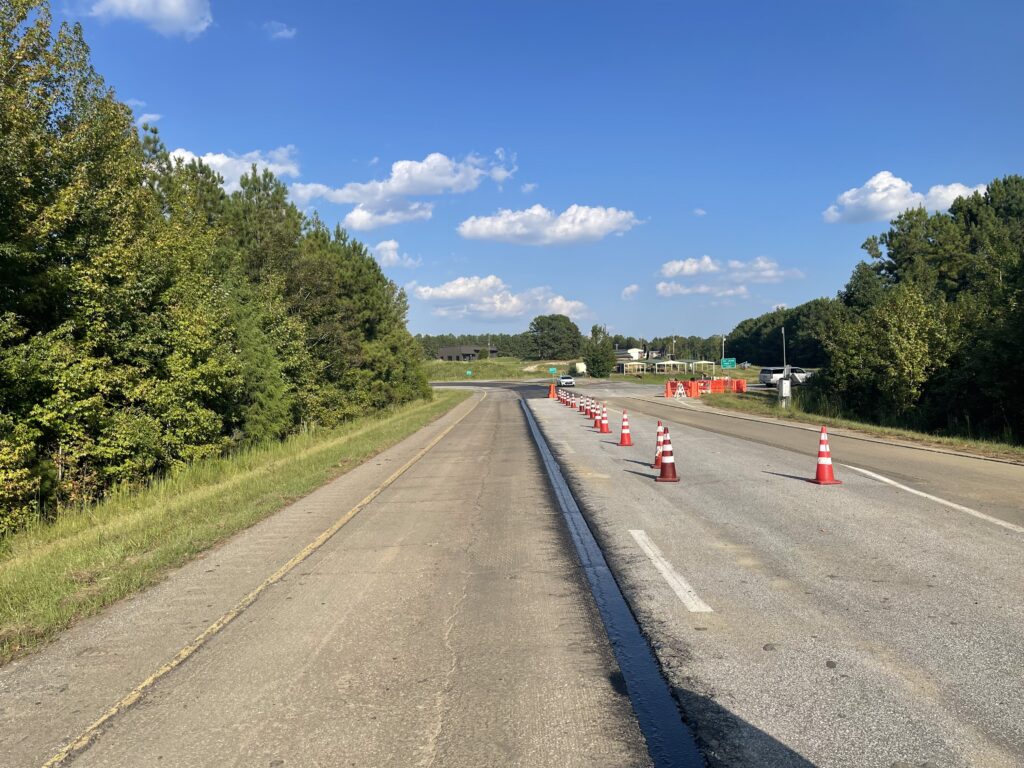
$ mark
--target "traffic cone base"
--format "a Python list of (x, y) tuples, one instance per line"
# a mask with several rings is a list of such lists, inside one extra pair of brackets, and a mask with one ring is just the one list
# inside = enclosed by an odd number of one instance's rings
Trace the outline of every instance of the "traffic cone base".
[(820, 435), (816, 474), (815, 478), (809, 480), (809, 482), (820, 485), (839, 485), (843, 482), (835, 479), (826, 427), (822, 426)]
[(666, 427), (664, 431), (661, 470), (659, 476), (654, 479), (659, 482), (679, 482), (675, 467), (675, 463), (669, 431)]

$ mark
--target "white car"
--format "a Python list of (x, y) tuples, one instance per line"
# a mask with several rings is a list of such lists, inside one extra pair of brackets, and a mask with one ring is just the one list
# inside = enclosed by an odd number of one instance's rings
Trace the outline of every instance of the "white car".
[(575, 382), (574, 377), (567, 375), (563, 375), (558, 378), (558, 386), (563, 387), (575, 387)]
[[(759, 381), (762, 385), (769, 386), (777, 386), (778, 381), (782, 379), (785, 371), (784, 367), (767, 367), (760, 370), (759, 377)], [(791, 379), (795, 384), (804, 384), (813, 374), (814, 372), (806, 371), (802, 368), (790, 365)]]

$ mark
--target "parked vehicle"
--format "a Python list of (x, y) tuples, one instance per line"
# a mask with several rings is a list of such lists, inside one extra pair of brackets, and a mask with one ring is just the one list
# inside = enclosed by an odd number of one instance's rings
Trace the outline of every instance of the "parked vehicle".
[[(769, 386), (777, 386), (779, 380), (784, 377), (785, 367), (763, 367), (759, 374), (759, 381), (762, 385)], [(814, 373), (795, 366), (790, 366), (790, 371), (791, 381), (796, 384), (804, 384)]]
[(567, 375), (563, 375), (558, 378), (558, 386), (565, 387), (575, 387), (575, 382), (574, 377)]

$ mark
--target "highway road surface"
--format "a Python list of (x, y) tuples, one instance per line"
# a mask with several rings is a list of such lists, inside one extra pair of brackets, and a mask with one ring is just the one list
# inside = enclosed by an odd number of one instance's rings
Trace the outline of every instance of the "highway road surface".
[[(676, 765), (644, 715), (658, 685), (672, 692), (670, 716), (691, 729), (708, 766), (881, 768), (998, 768), (1024, 765), (1024, 588), (1023, 467), (836, 437), (831, 448), (842, 486), (812, 486), (818, 435), (811, 431), (724, 417), (650, 397), (650, 388), (609, 387), (613, 434), (599, 436), (582, 416), (548, 399), (538, 384), (477, 385), (474, 397), (426, 429), (172, 574), (163, 583), (72, 628), (50, 646), (0, 669), (0, 766), (610, 766)], [(638, 683), (619, 634), (606, 632), (608, 595), (590, 589), (605, 560), (642, 631), (643, 652), (657, 658), (656, 684)], [(566, 497), (550, 479), (520, 405), (523, 396), (604, 555), (597, 567), (566, 524)], [(670, 426), (681, 482), (655, 484), (651, 468), (655, 417)], [(620, 407), (629, 408), (635, 448), (617, 446)]]
[(327, 542), (135, 703), (105, 725), (90, 746), (69, 761), (76, 766), (576, 766), (649, 766), (647, 751), (594, 604), (556, 509), (515, 393), (498, 391), (473, 401), (370, 465), (341, 478), (172, 576), (160, 586), (76, 627), (42, 652), (0, 669), (0, 764), (42, 765), (125, 695), (427, 443), (428, 434), (466, 413), (465, 419)]
[[(721, 417), (612, 387), (613, 403), (644, 410), (629, 410), (635, 448), (617, 447), (619, 411), (612, 412), (613, 435), (597, 435), (585, 418), (549, 401), (530, 401), (552, 446), (705, 751), (709, 764), (728, 766), (986, 766), (1024, 766), (1024, 529), (1014, 526), (1024, 505), (1024, 467), (854, 440), (833, 439), (832, 454), (842, 486), (823, 487), (806, 482), (816, 471), (818, 433)], [(680, 483), (654, 483), (651, 468), (657, 415), (670, 427)], [(949, 492), (960, 505), (983, 506), (989, 520), (843, 467), (845, 461), (875, 468), (887, 478), (925, 486), (930, 495)]]

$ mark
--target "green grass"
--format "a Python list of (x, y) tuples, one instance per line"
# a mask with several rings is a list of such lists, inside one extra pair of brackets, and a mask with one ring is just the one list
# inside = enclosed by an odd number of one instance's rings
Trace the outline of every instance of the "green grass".
[(701, 395), (700, 400), (711, 406), (797, 422), (847, 429), (881, 437), (891, 437), (935, 447), (947, 448), (989, 457), (1024, 462), (1024, 446), (992, 441), (937, 435), (900, 428), (892, 428), (854, 420), (812, 413), (802, 410), (795, 398), (789, 409), (779, 407), (775, 389), (766, 392), (750, 392), (744, 395), (728, 394)]
[(61, 514), (53, 524), (40, 523), (0, 543), (0, 664), (46, 641), (77, 620), (156, 582), (172, 569), (368, 459), (431, 422), (468, 397), (469, 392), (438, 391), (431, 403), (422, 401), (354, 421), (336, 429), (304, 432), (282, 442), (253, 447), (224, 458), (199, 462), (139, 490), (117, 490), (100, 503)]
[[(447, 381), (499, 380), (538, 378), (549, 378), (548, 367), (558, 368), (558, 374), (567, 373), (571, 363), (564, 361), (527, 361), (509, 357), (499, 357), (471, 362), (432, 360), (424, 362), (424, 368), (428, 381), (436, 382)], [(466, 370), (472, 370), (472, 376), (466, 376)]]

